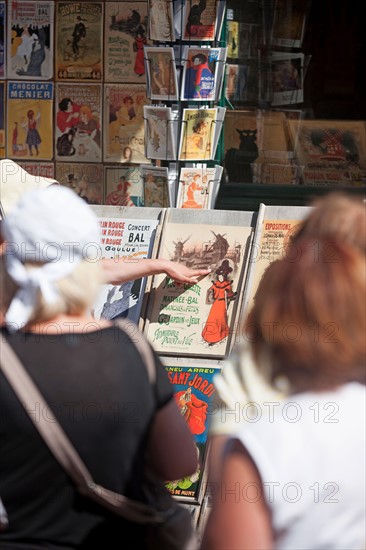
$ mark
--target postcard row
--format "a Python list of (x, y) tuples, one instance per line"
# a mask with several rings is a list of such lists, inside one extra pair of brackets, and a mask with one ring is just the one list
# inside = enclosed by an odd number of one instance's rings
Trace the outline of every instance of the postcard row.
[(0, 78), (27, 80), (49, 80), (55, 77), (59, 80), (106, 82), (145, 82), (144, 54), (143, 47), (155, 41), (173, 42), (178, 38), (185, 41), (213, 42), (220, 35), (224, 14), (225, 2), (221, 0), (206, 0), (197, 6), (192, 2), (166, 0), (91, 2), (12, 0), (5, 2), (1, 0), (0, 8)]
[[(183, 109), (183, 114), (169, 107), (152, 106), (146, 95), (146, 84), (85, 84), (81, 86), (75, 83), (29, 82), (10, 81), (0, 83), (0, 156), (6, 156), (15, 160), (33, 160), (35, 156), (40, 160), (55, 160), (67, 162), (114, 162), (140, 164), (150, 163), (150, 159), (193, 161), (208, 161), (214, 159), (226, 111), (223, 107)], [(8, 109), (5, 117), (5, 104)]]

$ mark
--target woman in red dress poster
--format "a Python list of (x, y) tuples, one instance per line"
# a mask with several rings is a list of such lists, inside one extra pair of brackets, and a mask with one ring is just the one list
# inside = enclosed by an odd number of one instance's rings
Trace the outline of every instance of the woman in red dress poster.
[(184, 417), (192, 434), (197, 435), (204, 433), (206, 426), (206, 422), (208, 403), (198, 398), (192, 391), (190, 387), (188, 389), (175, 393), (174, 397), (183, 417)]
[(232, 281), (228, 281), (228, 276), (232, 271), (229, 261), (225, 259), (218, 268), (215, 273), (217, 278), (208, 290), (207, 293), (208, 302), (213, 304), (206, 321), (202, 334), (203, 339), (211, 345), (221, 341), (228, 336), (229, 332), (228, 319), (227, 312), (230, 301), (234, 300), (236, 296), (232, 289)]
[(133, 43), (133, 48), (136, 53), (135, 63), (134, 67), (134, 71), (138, 76), (142, 76), (145, 72), (144, 57), (144, 46), (146, 43), (146, 38), (144, 30), (142, 26), (140, 25), (137, 30), (134, 45)]

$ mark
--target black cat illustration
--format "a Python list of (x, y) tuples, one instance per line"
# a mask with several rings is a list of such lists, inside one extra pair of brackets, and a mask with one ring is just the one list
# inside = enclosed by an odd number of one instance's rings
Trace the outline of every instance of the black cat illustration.
[(68, 132), (64, 134), (57, 138), (56, 147), (58, 156), (71, 156), (75, 154), (76, 150), (73, 144), (74, 139), (77, 129), (73, 127), (68, 130)]
[(231, 147), (227, 152), (225, 156), (225, 167), (228, 173), (229, 181), (238, 182), (252, 182), (253, 177), (252, 174), (252, 163), (258, 158), (258, 149), (256, 141), (257, 134), (257, 130), (245, 129), (240, 129), (236, 128), (236, 132), (238, 132), (240, 138), (239, 147), (238, 149)]

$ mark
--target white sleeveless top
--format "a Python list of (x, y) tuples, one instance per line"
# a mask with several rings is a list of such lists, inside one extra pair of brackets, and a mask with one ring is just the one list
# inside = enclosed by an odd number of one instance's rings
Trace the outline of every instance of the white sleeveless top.
[[(243, 443), (257, 467), (264, 486), (264, 491), (272, 516), (276, 549), (287, 550), (330, 550), (334, 549), (343, 550), (364, 549), (366, 540), (365, 528), (366, 516), (365, 472), (366, 468), (365, 387), (356, 383), (351, 383), (331, 392), (298, 394), (281, 402), (274, 402), (255, 407), (253, 420), (244, 422), (236, 435)], [(242, 489), (243, 496), (249, 500), (258, 497), (255, 486)]]

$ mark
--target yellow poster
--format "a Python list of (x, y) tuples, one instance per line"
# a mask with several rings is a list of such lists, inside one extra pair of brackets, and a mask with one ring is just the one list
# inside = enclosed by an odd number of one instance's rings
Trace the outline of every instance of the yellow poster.
[(51, 137), (53, 133), (52, 111), (54, 84), (49, 82), (29, 82), (8, 82), (7, 116), (7, 156), (12, 158), (16, 161), (17, 159), (40, 160), (51, 160), (53, 157), (53, 141)]

